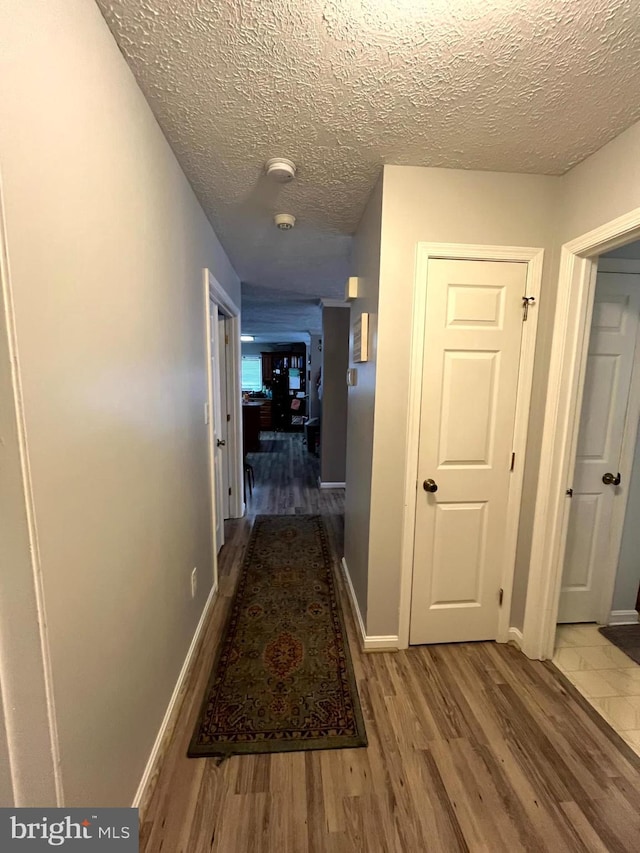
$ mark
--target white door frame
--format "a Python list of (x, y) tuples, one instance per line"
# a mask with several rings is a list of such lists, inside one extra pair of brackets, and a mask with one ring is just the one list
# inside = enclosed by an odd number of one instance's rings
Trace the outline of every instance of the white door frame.
[(575, 463), (597, 270), (597, 259), (600, 254), (640, 238), (640, 207), (563, 245), (561, 250), (560, 267), (540, 462), (526, 603), (521, 648), (529, 657), (543, 659), (552, 657), (553, 653), (566, 544), (570, 500), (565, 491), (570, 488)]
[(232, 518), (239, 518), (244, 515), (243, 484), (241, 370), (240, 311), (208, 269), (203, 269), (203, 303), (207, 388), (207, 425), (212, 529), (214, 564), (214, 585), (217, 585), (217, 570), (216, 513), (216, 494), (213, 445), (213, 429), (214, 384), (212, 372), (212, 362), (210, 316), (210, 303), (215, 304), (223, 314), (230, 319), (228, 355), (226, 362), (230, 420), (228, 424), (229, 483), (232, 490), (230, 506)]
[(44, 583), (32, 482), (16, 321), (2, 189), (0, 181), (0, 383), (0, 431), (2, 435), (0, 490), (0, 561), (4, 567), (0, 577), (0, 757), (3, 762), (3, 793), (7, 798), (5, 806), (26, 807), (45, 805), (64, 807), (64, 795)]
[(534, 298), (522, 334), (513, 448), (516, 455), (516, 466), (510, 483), (506, 524), (506, 538), (505, 561), (502, 573), (503, 603), (500, 612), (497, 641), (505, 642), (509, 639), (509, 623), (523, 479), (538, 318), (538, 311), (544, 252), (541, 248), (428, 243), (418, 243), (413, 298), (413, 323), (410, 360), (405, 494), (400, 589), (399, 648), (409, 647), (409, 639), (416, 516), (416, 502), (421, 402), (428, 264), (429, 259), (475, 260), (523, 262), (527, 264), (526, 294)]
[[(608, 624), (610, 616), (621, 549), (623, 532), (629, 495), (629, 488), (634, 460), (640, 412), (640, 329), (639, 327), (634, 348), (632, 369), (626, 403), (618, 467), (623, 487), (622, 494), (617, 495), (613, 503), (609, 526), (609, 546), (604, 562), (598, 569), (602, 580), (599, 598), (595, 614), (596, 620), (599, 624)], [(640, 260), (636, 261), (604, 258), (598, 261), (596, 273), (633, 274), (640, 277)], [(591, 325), (585, 341), (586, 359), (590, 347)], [(578, 430), (582, 423), (582, 404), (578, 421)], [(597, 290), (597, 280), (594, 292), (594, 303)], [(563, 557), (563, 575), (565, 567)], [(562, 595), (561, 589), (559, 603)]]
[(227, 387), (228, 379), (227, 352), (228, 345), (225, 341), (225, 337), (229, 340), (229, 318), (223, 315), (219, 320), (219, 332), (218, 336), (219, 342), (220, 386), (220, 397), (225, 415), (221, 420), (222, 438), (226, 441), (226, 446), (222, 454), (224, 460), (223, 467), (223, 494), (225, 518), (231, 518), (231, 503), (234, 497), (228, 493), (230, 464), (228, 447), (230, 447), (229, 424), (226, 419), (226, 415), (231, 398)]

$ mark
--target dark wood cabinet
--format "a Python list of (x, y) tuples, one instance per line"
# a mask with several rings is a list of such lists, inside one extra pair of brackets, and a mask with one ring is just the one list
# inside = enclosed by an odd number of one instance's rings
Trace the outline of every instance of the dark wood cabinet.
[(272, 380), (273, 376), (272, 369), (272, 352), (263, 352), (261, 355), (262, 377), (263, 384), (269, 384)]
[(244, 454), (260, 451), (261, 410), (264, 404), (258, 402), (244, 403), (242, 407), (243, 423), (243, 450)]
[(266, 399), (260, 409), (260, 430), (272, 430), (272, 400)]

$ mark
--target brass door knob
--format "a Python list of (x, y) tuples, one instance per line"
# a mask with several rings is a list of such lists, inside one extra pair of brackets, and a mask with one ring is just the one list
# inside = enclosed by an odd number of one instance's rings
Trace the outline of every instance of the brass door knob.
[(610, 472), (606, 472), (602, 478), (602, 482), (607, 485), (614, 485), (616, 486), (620, 484), (621, 480), (621, 476), (619, 472), (615, 475)]

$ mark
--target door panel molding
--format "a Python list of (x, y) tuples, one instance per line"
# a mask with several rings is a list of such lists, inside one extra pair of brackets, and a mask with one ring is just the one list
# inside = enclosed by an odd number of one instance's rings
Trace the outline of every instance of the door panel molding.
[[(425, 341), (427, 265), (433, 259), (520, 262), (527, 264), (526, 281), (526, 294), (534, 298), (522, 331), (513, 448), (517, 461), (510, 483), (505, 531), (505, 559), (502, 574), (503, 601), (500, 612), (497, 641), (505, 642), (509, 641), (509, 621), (521, 500), (535, 349), (538, 324), (538, 310), (544, 253), (543, 248), (531, 247), (428, 243), (424, 242), (417, 244), (416, 269), (413, 298), (413, 320), (409, 382), (410, 389), (407, 428), (407, 452), (405, 462), (406, 480), (405, 484), (403, 538), (401, 560), (399, 648), (407, 648), (409, 644), (416, 516), (416, 494), (418, 487), (418, 467), (422, 380)], [(459, 322), (463, 323), (464, 304), (460, 304)], [(496, 323), (500, 316), (497, 312), (493, 318), (487, 317), (489, 323)]]

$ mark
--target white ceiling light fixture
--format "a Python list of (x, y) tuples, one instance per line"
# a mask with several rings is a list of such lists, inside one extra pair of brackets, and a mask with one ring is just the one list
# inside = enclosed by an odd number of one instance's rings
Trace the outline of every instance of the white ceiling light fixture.
[(241, 342), (254, 342), (255, 338), (253, 335), (248, 335), (242, 334), (241, 337)]
[(296, 171), (296, 167), (293, 162), (285, 158), (272, 158), (266, 163), (265, 167), (267, 175), (272, 178), (281, 183), (286, 183), (290, 181), (295, 177)]
[(286, 231), (293, 229), (297, 218), (291, 214), (282, 213), (274, 215), (274, 222), (278, 229)]

